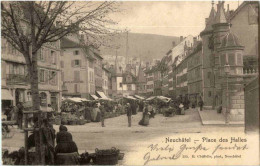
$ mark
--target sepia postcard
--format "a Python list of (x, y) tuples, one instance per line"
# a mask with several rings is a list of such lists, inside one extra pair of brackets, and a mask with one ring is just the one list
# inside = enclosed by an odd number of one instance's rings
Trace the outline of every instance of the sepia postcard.
[(107, 1), (1, 1), (1, 121), (2, 165), (235, 165), (260, 165), (259, 107), (259, 1)]

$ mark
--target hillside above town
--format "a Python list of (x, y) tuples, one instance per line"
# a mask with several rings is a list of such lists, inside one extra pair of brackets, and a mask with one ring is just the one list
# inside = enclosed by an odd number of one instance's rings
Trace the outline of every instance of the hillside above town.
[[(165, 36), (152, 34), (132, 33), (128, 33), (128, 55), (131, 57), (136, 57), (146, 61), (154, 59), (161, 59), (172, 47), (172, 43), (175, 42), (175, 44), (179, 44), (179, 37), (171, 36)], [(125, 56), (126, 54), (127, 33), (122, 33), (118, 35), (113, 37), (109, 37), (109, 44), (113, 46), (119, 46), (118, 53), (119, 56)], [(116, 49), (111, 47), (104, 47), (104, 46), (100, 48), (102, 56), (109, 55), (115, 55), (116, 53)]]

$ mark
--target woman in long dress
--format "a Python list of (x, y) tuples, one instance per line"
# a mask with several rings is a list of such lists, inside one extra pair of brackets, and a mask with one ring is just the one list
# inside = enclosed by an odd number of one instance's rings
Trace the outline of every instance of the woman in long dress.
[(79, 157), (78, 150), (76, 143), (73, 141), (71, 133), (69, 133), (66, 126), (61, 125), (57, 134), (57, 136), (56, 140), (57, 144), (55, 148), (56, 157), (55, 160), (55, 164), (58, 165), (75, 165), (79, 164), (78, 157)]

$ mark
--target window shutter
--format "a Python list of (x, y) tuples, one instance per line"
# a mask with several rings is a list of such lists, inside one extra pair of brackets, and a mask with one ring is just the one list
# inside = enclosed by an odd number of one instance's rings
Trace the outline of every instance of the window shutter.
[(228, 61), (229, 65), (235, 65), (235, 54), (228, 54)]
[(71, 67), (74, 67), (74, 60), (72, 60), (71, 63)]
[(46, 62), (48, 58), (47, 55), (48, 57), (48, 50), (46, 49), (45, 48), (42, 56), (43, 57), (43, 61), (45, 61)]
[(64, 72), (61, 72), (61, 81), (64, 81)]
[(49, 74), (48, 70), (44, 70), (45, 83), (48, 83), (49, 79)]
[(40, 71), (42, 70), (38, 69), (38, 82), (42, 82), (40, 80)]
[(81, 60), (79, 60), (79, 67), (81, 67)]
[(53, 60), (53, 54), (51, 50), (48, 50), (48, 56), (49, 54), (48, 58), (50, 58), (48, 60), (49, 64), (52, 64)]
[(77, 93), (77, 88), (78, 90), (77, 85), (77, 84), (74, 84), (74, 92)]
[(222, 54), (220, 57), (221, 61), (221, 66), (224, 66), (226, 63), (226, 54)]
[(241, 54), (237, 54), (237, 65), (242, 65), (242, 55)]

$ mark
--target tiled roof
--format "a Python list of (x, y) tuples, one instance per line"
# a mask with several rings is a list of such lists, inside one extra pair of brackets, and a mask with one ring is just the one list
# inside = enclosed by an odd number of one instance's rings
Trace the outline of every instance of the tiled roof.
[(229, 47), (242, 47), (240, 43), (239, 42), (238, 38), (235, 34), (230, 31), (228, 31), (230, 32), (226, 34), (224, 38), (223, 38), (221, 42), (220, 49), (226, 48)]
[(71, 40), (66, 38), (62, 38), (61, 41), (61, 48), (79, 48), (82, 46), (80, 44), (75, 42)]

